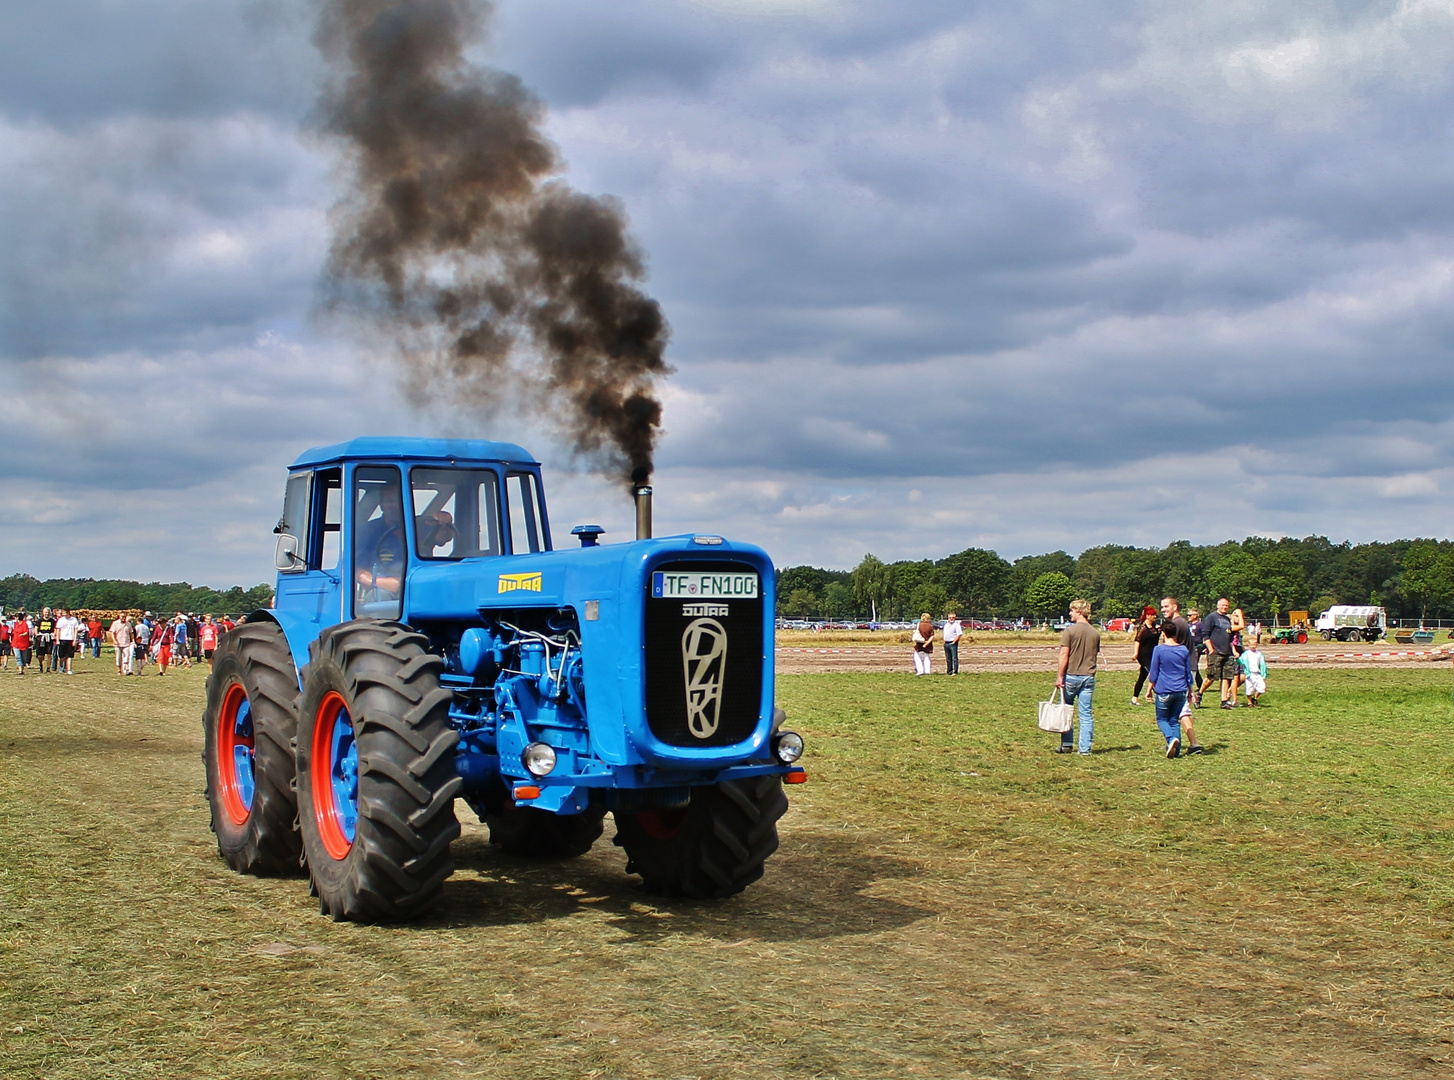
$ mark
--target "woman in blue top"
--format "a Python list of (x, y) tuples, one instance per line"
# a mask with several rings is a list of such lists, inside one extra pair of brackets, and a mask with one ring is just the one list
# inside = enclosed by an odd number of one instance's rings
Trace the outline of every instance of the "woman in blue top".
[(1154, 695), (1157, 723), (1166, 741), (1166, 758), (1174, 758), (1180, 755), (1180, 717), (1191, 681), (1191, 664), (1189, 651), (1176, 640), (1177, 627), (1169, 620), (1163, 624), (1162, 642), (1153, 649), (1148, 675), (1150, 687)]

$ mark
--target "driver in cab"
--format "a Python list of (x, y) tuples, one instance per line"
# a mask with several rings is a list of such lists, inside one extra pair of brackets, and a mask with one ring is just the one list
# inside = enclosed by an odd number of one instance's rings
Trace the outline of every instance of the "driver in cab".
[(379, 489), (380, 517), (367, 520), (359, 532), (356, 580), (360, 588), (360, 598), (367, 600), (392, 600), (401, 597), (403, 571), (406, 561), (406, 542), (404, 536), (401, 493), (397, 485), (392, 484)]

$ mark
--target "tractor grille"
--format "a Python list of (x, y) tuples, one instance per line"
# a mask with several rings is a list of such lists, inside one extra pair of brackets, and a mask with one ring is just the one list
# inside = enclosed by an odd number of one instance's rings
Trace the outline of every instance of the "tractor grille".
[[(661, 742), (680, 747), (714, 747), (734, 744), (747, 739), (758, 724), (764, 663), (761, 582), (757, 597), (694, 601), (653, 597), (650, 576), (645, 600), (646, 704), (648, 725)], [(756, 573), (755, 568), (744, 564), (691, 562), (656, 566), (655, 572), (711, 573)]]

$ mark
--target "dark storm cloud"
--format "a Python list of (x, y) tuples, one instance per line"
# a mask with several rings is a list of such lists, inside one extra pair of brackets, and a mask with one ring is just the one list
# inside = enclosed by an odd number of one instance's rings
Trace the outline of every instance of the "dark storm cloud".
[[(908, 556), (906, 536), (1023, 551), (1283, 530), (1365, 537), (1448, 532), (1447, 493), (1454, 484), (1454, 151), (1454, 18), (1431, 4), (900, 4), (815, 0), (505, 0), (493, 41), (470, 56), (519, 77), (545, 99), (545, 128), (575, 189), (620, 197), (675, 331), (658, 480), (663, 528), (711, 528), (763, 542), (787, 561), (850, 562), (867, 549)], [(323, 348), (300, 328), (328, 237), (323, 216), (339, 195), (320, 148), (303, 129), (320, 76), (309, 38), (312, 3), (26, 2), (0, 6), (0, 365), (7, 380), (0, 418), (36, 439), (80, 416), (118, 446), (131, 426), (181, 433), (166, 463), (130, 446), (63, 464), (27, 457), (42, 486), (0, 499), (0, 542), (17, 551), (88, 506), (186, 516), (187, 477), (219, 471), (236, 479), (237, 536), (220, 547), (238, 561), (275, 516), (277, 471), (299, 446), (360, 430), (437, 430), (439, 418), (407, 412), (382, 374), (348, 374), (353, 357)], [(575, 479), (553, 517), (598, 513), (586, 481)], [(221, 450), (197, 443), (218, 428), (259, 433)], [(1215, 462), (1219, 499), (1194, 497)], [(549, 463), (564, 455), (521, 435)]]
[(306, 0), (241, 0), (201, 3), (190, 0), (49, 0), (43, 3), (14, 1), (0, 6), (0, 112), (19, 120), (37, 119), (71, 128), (116, 115), (143, 115), (160, 119), (211, 116), (245, 110), (299, 117), (307, 109), (319, 66), (308, 43), (309, 12)]

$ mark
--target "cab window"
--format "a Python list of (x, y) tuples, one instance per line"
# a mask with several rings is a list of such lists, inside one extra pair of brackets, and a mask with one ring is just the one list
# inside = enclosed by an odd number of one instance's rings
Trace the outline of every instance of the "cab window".
[(295, 542), (292, 549), (297, 555), (296, 559), (279, 561), (279, 568), (285, 572), (300, 572), (307, 569), (306, 548), (308, 537), (310, 498), (312, 473), (301, 472), (289, 475), (286, 486), (283, 513), (275, 530), (278, 534), (293, 537)]
[(533, 553), (545, 550), (538, 499), (538, 485), (533, 473), (509, 473), (506, 480), (507, 500), (511, 534), (511, 552), (515, 554)]
[(341, 469), (333, 468), (319, 471), (316, 475), (313, 516), (318, 526), (317, 546), (310, 559), (310, 568), (332, 571), (338, 569), (341, 546), (342, 508)]
[(394, 467), (360, 466), (354, 472), (353, 561), (355, 599), (354, 616), (390, 619), (402, 617), (402, 597), (407, 561), (402, 484), (399, 470)]
[(411, 493), (415, 523), (416, 553), (420, 559), (458, 559), (482, 556), (496, 556), (502, 553), (498, 476), (493, 470), (415, 468), (410, 471)]

